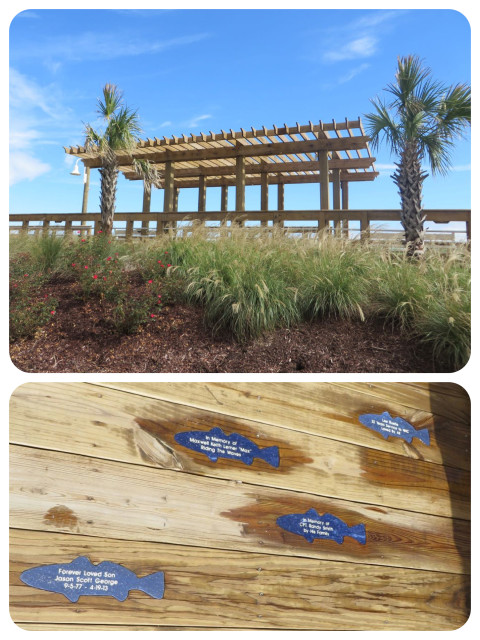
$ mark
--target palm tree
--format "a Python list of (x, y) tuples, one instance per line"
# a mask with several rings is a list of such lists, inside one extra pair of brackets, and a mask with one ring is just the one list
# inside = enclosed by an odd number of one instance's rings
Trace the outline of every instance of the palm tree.
[(471, 121), (471, 90), (468, 84), (457, 84), (448, 87), (431, 78), (431, 70), (424, 66), (416, 55), (399, 58), (394, 82), (384, 89), (394, 96), (389, 105), (377, 98), (371, 100), (376, 112), (366, 115), (367, 127), (374, 150), (382, 140), (389, 145), (391, 153), (399, 156), (399, 161), (395, 163), (397, 167), (392, 177), (399, 190), (401, 201), (401, 221), (404, 229), (408, 256), (421, 256), (424, 249), (424, 234), (423, 223), (425, 219), (422, 208), (422, 185), (428, 174), (422, 167), (422, 161), (427, 158), (433, 174), (446, 174), (451, 166), (451, 151), (454, 145), (454, 139), (462, 136)]
[[(103, 89), (103, 100), (97, 99), (97, 111), (106, 123), (103, 131), (97, 131), (89, 124), (85, 124), (85, 133), (86, 137), (85, 146), (87, 150), (97, 152), (102, 160), (102, 166), (99, 170), (101, 177), (101, 185), (100, 206), (103, 231), (108, 234), (112, 232), (119, 165), (116, 152), (133, 152), (137, 145), (141, 131), (137, 111), (133, 111), (123, 104), (123, 96), (116, 85), (107, 83)], [(147, 189), (153, 184), (158, 183), (159, 176), (155, 169), (146, 161), (134, 160), (133, 164), (136, 171), (144, 178)]]

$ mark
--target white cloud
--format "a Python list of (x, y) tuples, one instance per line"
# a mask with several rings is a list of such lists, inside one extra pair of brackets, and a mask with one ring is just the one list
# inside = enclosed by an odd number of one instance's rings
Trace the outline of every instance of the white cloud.
[(451, 170), (454, 171), (458, 172), (471, 171), (471, 164), (467, 164), (463, 165), (457, 165), (452, 167)]
[[(66, 106), (61, 91), (57, 85), (51, 84), (42, 86), (27, 76), (12, 68), (10, 72), (10, 103), (11, 107), (10, 124), (10, 183), (14, 184), (23, 180), (32, 180), (52, 169), (50, 164), (42, 159), (42, 151), (46, 145), (55, 145), (58, 149), (58, 154), (62, 153), (62, 144), (72, 137), (72, 131), (81, 131), (81, 124), (74, 116), (72, 110)], [(51, 157), (51, 150), (47, 157)]]
[(20, 151), (13, 151), (10, 155), (10, 175), (9, 179), (10, 185), (26, 180), (30, 181), (51, 170), (51, 167), (34, 156), (28, 153)]
[(325, 61), (334, 62), (372, 56), (377, 51), (378, 41), (376, 37), (369, 35), (365, 35), (365, 36), (353, 39), (337, 49), (331, 50), (324, 53), (323, 58)]
[(196, 128), (199, 127), (201, 121), (203, 121), (212, 117), (210, 114), (203, 114), (205, 115), (200, 115), (191, 119), (187, 126), (192, 128)]
[(170, 48), (189, 45), (209, 37), (209, 33), (198, 33), (164, 40), (147, 38), (134, 37), (128, 32), (102, 33), (100, 39), (98, 34), (92, 31), (76, 34), (73, 43), (70, 36), (63, 36), (30, 42), (28, 46), (14, 52), (15, 59), (35, 58), (42, 61), (50, 70), (57, 70), (62, 63), (66, 61), (109, 60), (118, 58), (160, 53)]
[(338, 83), (341, 84), (345, 83), (349, 81), (359, 74), (366, 70), (367, 69), (371, 66), (369, 63), (364, 63), (352, 69), (346, 74), (345, 74), (338, 79)]
[(378, 11), (362, 11), (360, 17), (340, 25), (322, 27), (314, 33), (310, 32), (310, 39), (321, 43), (319, 48), (309, 57), (325, 63), (333, 63), (374, 56), (379, 50), (381, 41), (407, 11), (403, 10), (382, 10)]

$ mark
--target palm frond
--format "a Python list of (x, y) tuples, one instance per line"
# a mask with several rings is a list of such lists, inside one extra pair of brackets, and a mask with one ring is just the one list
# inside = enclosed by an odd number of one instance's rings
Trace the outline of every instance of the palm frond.
[(370, 100), (376, 111), (365, 115), (367, 133), (371, 139), (371, 145), (374, 150), (378, 148), (380, 143), (384, 141), (389, 145), (393, 153), (398, 152), (401, 135), (401, 130), (399, 124), (395, 122), (387, 106), (378, 98)]
[(104, 102), (97, 98), (97, 111), (104, 119), (109, 120), (122, 103), (123, 95), (116, 85), (107, 83), (103, 89), (103, 94)]

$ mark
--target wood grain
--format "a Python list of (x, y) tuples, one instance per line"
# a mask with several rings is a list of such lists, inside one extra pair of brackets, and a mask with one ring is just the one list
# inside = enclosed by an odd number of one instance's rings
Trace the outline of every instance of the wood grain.
[[(97, 386), (106, 386), (148, 397), (162, 399), (197, 408), (207, 409), (227, 415), (259, 421), (337, 440), (425, 460), (462, 469), (468, 469), (470, 464), (470, 431), (465, 423), (408, 406), (398, 401), (400, 383), (392, 384), (388, 401), (385, 391), (381, 397), (345, 387), (338, 383), (285, 383), (281, 382), (257, 383), (202, 383), (196, 384), (175, 382), (167, 384), (145, 382), (137, 383), (123, 382), (97, 383)], [(428, 447), (414, 439), (411, 445), (397, 438), (384, 439), (381, 435), (366, 428), (359, 423), (358, 416), (365, 413), (381, 413), (386, 410), (394, 417), (402, 417), (417, 429), (428, 428), (431, 436), (431, 443)]]
[[(23, 627), (70, 622), (74, 625), (135, 625), (139, 628), (189, 628), (360, 629), (446, 630), (458, 628), (466, 620), (468, 584), (467, 577), (447, 573), (362, 565), (351, 563), (196, 548), (155, 543), (131, 542), (127, 545), (120, 540), (34, 531), (11, 530), (11, 616)], [(141, 576), (159, 570), (165, 571), (165, 592), (163, 600), (156, 600), (134, 590), (121, 605), (113, 598), (83, 597), (76, 603), (69, 602), (63, 595), (39, 590), (23, 584), (19, 578), (21, 572), (34, 566), (69, 561), (79, 555), (87, 555), (94, 563), (105, 559), (123, 564)]]
[[(81, 456), (12, 445), (10, 454), (11, 500), (11, 525), (17, 528), (65, 532), (130, 540), (152, 541), (286, 555), (319, 558), (450, 572), (468, 572), (469, 522), (290, 491), (253, 486), (236, 481), (227, 481), (89, 458)], [(275, 523), (279, 516), (291, 513), (303, 513), (313, 507), (320, 513), (333, 513), (351, 526), (363, 522), (367, 532), (367, 543), (363, 546), (348, 536), (341, 545), (331, 540), (308, 542), (301, 536), (286, 532)]]
[[(160, 630), (453, 630), (465, 623), (469, 613), (470, 531), (470, 455), (469, 400), (461, 386), (439, 383), (304, 383), (211, 382), (121, 383), (34, 382), (20, 386), (12, 395), (10, 407), (10, 563), (10, 608), (13, 621), (26, 630)], [(19, 574), (30, 567), (70, 561), (83, 554), (96, 563), (106, 559), (123, 564), (141, 576), (163, 569), (166, 581), (165, 597), (159, 601), (133, 590), (126, 601), (85, 596), (73, 604), (62, 595), (31, 588), (20, 581)], [(177, 443), (174, 436), (181, 431), (208, 430), (215, 426), (247, 437), (261, 448), (278, 445), (281, 463), (277, 469), (257, 457), (251, 465), (219, 458), (216, 462)], [(278, 516), (305, 512), (311, 508), (336, 515), (350, 526), (364, 523), (367, 537), (365, 546), (347, 536), (341, 545), (329, 539), (310, 542), (277, 526)], [(429, 431), (432, 445), (384, 438), (359, 424), (358, 415), (385, 411)]]
[[(392, 453), (257, 422), (226, 416), (220, 413), (106, 388), (99, 394), (97, 388), (76, 383), (31, 383), (18, 388), (11, 399), (11, 441), (15, 443), (201, 475), (311, 493), (432, 514), (468, 519), (470, 515), (469, 492), (470, 478), (468, 472)], [(241, 462), (223, 459), (213, 462), (203, 454), (182, 447), (173, 439), (176, 433), (191, 430), (210, 430), (213, 426), (220, 427), (227, 433), (238, 433), (255, 442), (262, 448), (277, 445), (280, 452), (280, 465), (278, 470), (259, 458), (250, 466)], [(413, 445), (409, 448), (420, 456), (420, 449), (429, 449), (421, 444), (417, 447)]]

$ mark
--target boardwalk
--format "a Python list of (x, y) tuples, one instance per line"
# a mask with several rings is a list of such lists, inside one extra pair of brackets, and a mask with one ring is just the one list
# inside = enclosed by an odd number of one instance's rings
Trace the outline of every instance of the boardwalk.
[[(281, 629), (356, 630), (360, 629), (451, 630), (463, 625), (468, 615), (470, 534), (469, 477), (470, 451), (469, 402), (461, 388), (451, 384), (391, 383), (67, 383), (43, 382), (21, 385), (11, 399), (11, 616), (24, 629)], [(95, 563), (107, 560), (126, 566), (141, 577), (160, 570), (166, 574), (164, 599), (154, 599), (134, 589), (123, 603), (111, 597), (84, 596), (75, 604), (61, 594), (35, 589), (19, 580), (21, 572), (41, 565), (68, 563), (82, 554)], [(179, 444), (179, 432), (208, 431), (214, 427), (243, 436), (260, 448), (279, 447), (279, 466), (255, 456), (252, 463), (222, 457), (213, 462), (204, 452)], [(366, 544), (346, 535), (342, 543), (316, 539), (312, 542), (277, 525), (278, 517), (310, 510), (334, 515), (350, 526), (365, 524)], [(398, 437), (386, 438), (359, 423), (359, 415), (386, 412), (405, 419), (417, 429), (428, 429), (430, 446), (414, 438), (411, 444)]]

